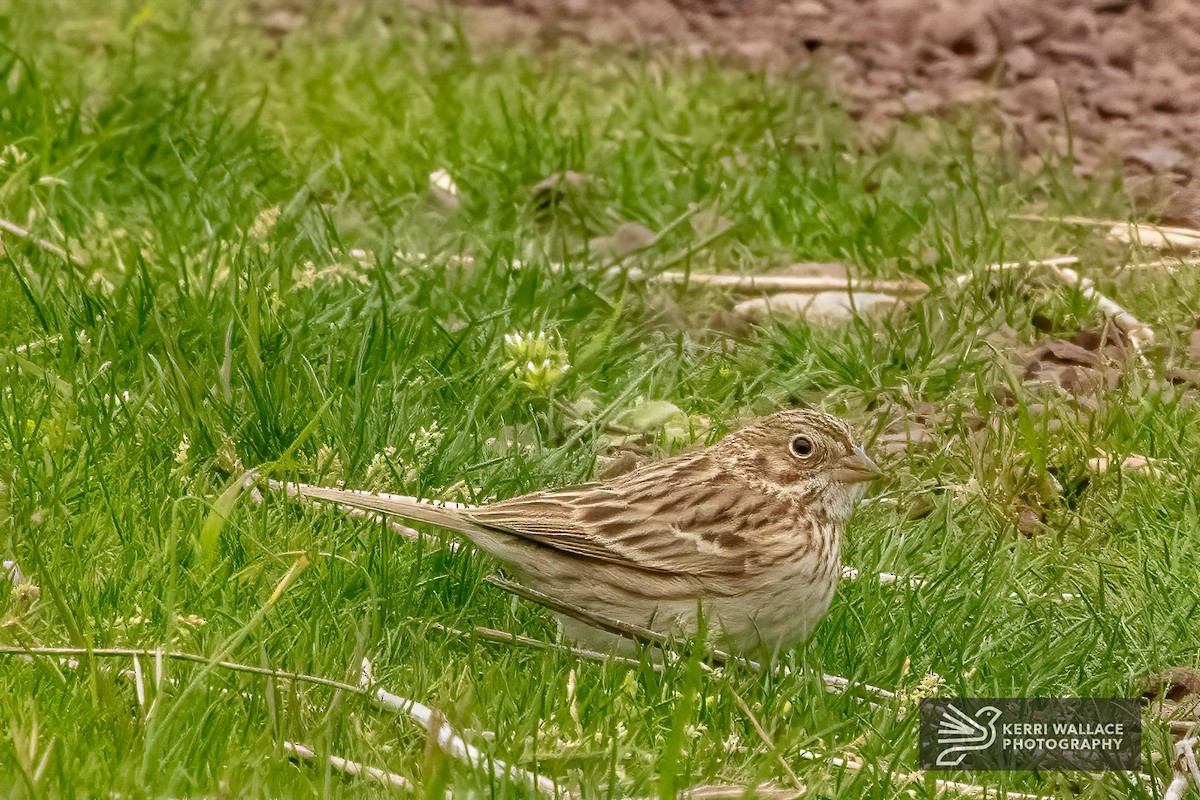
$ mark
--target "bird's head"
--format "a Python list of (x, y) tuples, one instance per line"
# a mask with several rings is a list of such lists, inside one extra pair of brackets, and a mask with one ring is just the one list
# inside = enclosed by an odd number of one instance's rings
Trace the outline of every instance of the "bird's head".
[(807, 502), (819, 502), (835, 515), (848, 516), (866, 483), (882, 473), (860, 446), (852, 428), (842, 420), (819, 411), (807, 409), (783, 411), (761, 418), (730, 434), (717, 445), (732, 466), (751, 477), (752, 481), (765, 490)]

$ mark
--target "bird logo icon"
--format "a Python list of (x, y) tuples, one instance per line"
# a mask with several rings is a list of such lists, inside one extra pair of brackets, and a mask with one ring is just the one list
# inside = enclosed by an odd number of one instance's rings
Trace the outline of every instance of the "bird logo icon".
[(997, 736), (997, 722), (1002, 712), (994, 706), (985, 706), (979, 709), (971, 716), (952, 704), (946, 704), (936, 735), (938, 745), (943, 748), (937, 757), (936, 764), (940, 767), (958, 767), (970, 753), (986, 750), (995, 743)]

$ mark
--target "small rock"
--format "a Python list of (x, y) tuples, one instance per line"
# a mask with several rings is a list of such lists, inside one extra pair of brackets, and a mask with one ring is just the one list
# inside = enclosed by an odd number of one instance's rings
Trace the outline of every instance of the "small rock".
[(1131, 161), (1155, 172), (1169, 172), (1174, 170), (1186, 161), (1187, 157), (1180, 150), (1160, 142), (1155, 143), (1132, 150), (1127, 154), (1127, 158)]
[(279, 8), (271, 11), (260, 18), (259, 23), (263, 31), (269, 36), (278, 38), (286, 35), (304, 26), (308, 21), (307, 16), (302, 13), (285, 8)]
[(449, 210), (454, 210), (460, 207), (459, 190), (451, 174), (446, 169), (439, 169), (429, 175), (430, 195), (438, 204)]
[(1139, 44), (1137, 36), (1129, 30), (1121, 28), (1111, 28), (1102, 35), (1099, 45), (1099, 49), (1106, 63), (1126, 72), (1132, 72), (1138, 54)]
[(1019, 46), (1008, 53), (1005, 58), (1005, 65), (1010, 76), (1017, 79), (1024, 79), (1036, 74), (1038, 66), (1038, 59), (1033, 50), (1025, 46)]
[(831, 327), (850, 321), (856, 316), (885, 312), (895, 307), (898, 301), (895, 297), (878, 293), (864, 292), (849, 293), (836, 291), (827, 291), (814, 294), (782, 293), (746, 301), (735, 306), (734, 312), (749, 319), (760, 320), (771, 316), (798, 319), (803, 318), (815, 325)]
[(1026, 536), (1032, 536), (1042, 532), (1045, 528), (1045, 524), (1041, 515), (1031, 507), (1023, 503), (1019, 503), (1017, 510), (1017, 526), (1019, 531)]
[(1042, 76), (1023, 82), (1012, 89), (1011, 96), (1016, 105), (1022, 109), (1033, 114), (1038, 120), (1057, 119), (1062, 109), (1062, 99), (1057, 81), (1049, 76)]
[(759, 39), (739, 42), (732, 47), (733, 54), (751, 70), (775, 73), (783, 70), (789, 66), (792, 62), (787, 53), (775, 43), (767, 39)]
[(1094, 393), (1105, 385), (1103, 377), (1098, 370), (1091, 370), (1078, 366), (1071, 365), (1057, 368), (1057, 380), (1062, 387), (1074, 395), (1085, 395)]
[(622, 258), (653, 244), (657, 238), (655, 233), (645, 226), (638, 223), (627, 222), (619, 225), (612, 235), (592, 239), (589, 244), (593, 251), (603, 256), (611, 258)]
[(1164, 371), (1164, 378), (1171, 384), (1175, 386), (1183, 386), (1200, 387), (1200, 371), (1191, 369), (1175, 368), (1169, 368)]
[(915, 89), (907, 92), (902, 96), (901, 101), (907, 113), (916, 115), (927, 114), (941, 108), (944, 103), (943, 99), (937, 94), (929, 91)]
[(1127, 119), (1137, 116), (1138, 106), (1130, 87), (1126, 85), (1115, 85), (1098, 92), (1094, 97), (1095, 106), (1100, 113), (1106, 117)]
[(913, 422), (907, 422), (903, 427), (902, 431), (884, 434), (878, 437), (875, 442), (875, 448), (889, 455), (899, 455), (915, 448), (927, 447), (933, 444), (934, 440), (929, 430), (923, 425)]
[(1087, 9), (1076, 6), (1054, 17), (1057, 27), (1055, 39), (1063, 43), (1081, 44), (1095, 36), (1098, 25), (1096, 17)]
[(1193, 179), (1189, 184), (1172, 192), (1162, 213), (1162, 223), (1169, 225), (1196, 229), (1200, 229), (1200, 181)]
[(923, 32), (930, 41), (959, 55), (973, 55), (981, 49), (980, 38), (981, 34), (987, 31), (985, 10), (982, 3), (962, 2), (927, 16), (923, 21)]
[(625, 8), (625, 14), (631, 24), (631, 32), (641, 41), (653, 40), (668, 41), (676, 41), (685, 38), (689, 29), (687, 20), (675, 6), (666, 0), (637, 0)]
[(1142, 697), (1155, 717), (1171, 721), (1171, 732), (1178, 738), (1183, 738), (1200, 718), (1200, 671), (1193, 667), (1171, 667), (1161, 672), (1149, 675), (1144, 679)]

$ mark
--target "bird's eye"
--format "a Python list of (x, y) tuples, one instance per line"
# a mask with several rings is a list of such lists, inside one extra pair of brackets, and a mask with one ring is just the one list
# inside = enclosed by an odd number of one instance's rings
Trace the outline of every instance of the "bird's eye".
[(796, 437), (791, 441), (790, 448), (793, 454), (801, 458), (808, 458), (814, 451), (814, 446), (812, 441), (809, 437), (801, 435)]

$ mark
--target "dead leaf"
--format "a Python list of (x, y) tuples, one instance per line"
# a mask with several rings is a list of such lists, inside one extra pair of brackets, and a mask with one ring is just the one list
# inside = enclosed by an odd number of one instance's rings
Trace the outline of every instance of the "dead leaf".
[(1148, 705), (1151, 713), (1171, 723), (1172, 732), (1177, 736), (1183, 736), (1200, 718), (1200, 669), (1189, 667), (1171, 667), (1147, 676), (1143, 682), (1142, 698)]
[(1074, 335), (1071, 340), (1057, 339), (1046, 339), (1037, 344), (1023, 358), (1016, 361), (1019, 367), (1023, 361), (1023, 380), (1059, 385), (1077, 397), (1095, 394), (1104, 389), (1114, 390), (1119, 384), (1122, 376), (1120, 366), (1127, 353), (1124, 335), (1111, 324), (1107, 324), (1100, 331), (1083, 331)]
[(1087, 367), (1096, 367), (1100, 366), (1100, 360), (1095, 353), (1070, 341), (1053, 339), (1044, 342), (1033, 351), (1030, 357), (1040, 362), (1048, 362), (1066, 365), (1079, 365)]

